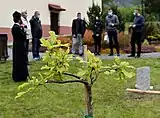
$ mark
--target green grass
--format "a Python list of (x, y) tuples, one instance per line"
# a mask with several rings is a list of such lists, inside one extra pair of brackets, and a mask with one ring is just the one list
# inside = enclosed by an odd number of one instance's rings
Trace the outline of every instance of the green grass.
[[(84, 89), (83, 85), (79, 84), (68, 84), (64, 85), (52, 84), (47, 85), (50, 91), (45, 88), (41, 87), (33, 92), (28, 94), (21, 98), (16, 100), (14, 98), (17, 92), (17, 86), (22, 83), (16, 83), (12, 81), (11, 76), (11, 61), (6, 63), (1, 63), (0, 66), (0, 118), (82, 118), (81, 110), (84, 110)], [(126, 82), (117, 81), (111, 76), (101, 75), (101, 76), (94, 86), (93, 88), (94, 114), (95, 118), (160, 118), (160, 96), (156, 95), (142, 95), (127, 93), (124, 89), (129, 87), (133, 89), (135, 82), (135, 78), (130, 79)], [(160, 90), (160, 59), (136, 59), (132, 60), (127, 60), (136, 67), (147, 66), (151, 66), (151, 83), (155, 88), (156, 90)], [(30, 71), (30, 75), (37, 75), (43, 62), (37, 62), (31, 64)], [(76, 72), (76, 66), (70, 69), (72, 72)], [(105, 60), (103, 64), (108, 64), (113, 62)], [(75, 65), (76, 63), (75, 61), (70, 65)]]

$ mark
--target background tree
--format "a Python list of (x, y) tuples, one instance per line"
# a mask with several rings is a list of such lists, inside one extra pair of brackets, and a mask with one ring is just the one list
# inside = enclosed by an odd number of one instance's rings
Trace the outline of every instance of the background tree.
[(160, 20), (160, 10), (159, 3), (160, 5), (160, 0), (144, 0), (145, 12), (148, 16), (147, 20), (150, 16), (151, 21), (153, 19), (153, 15), (157, 20)]
[(101, 17), (101, 13), (102, 13), (101, 9), (99, 5), (95, 5), (93, 2), (93, 5), (90, 7), (89, 8), (87, 12), (88, 18), (89, 19), (88, 26), (89, 29), (93, 29), (96, 17), (97, 15), (100, 19)]

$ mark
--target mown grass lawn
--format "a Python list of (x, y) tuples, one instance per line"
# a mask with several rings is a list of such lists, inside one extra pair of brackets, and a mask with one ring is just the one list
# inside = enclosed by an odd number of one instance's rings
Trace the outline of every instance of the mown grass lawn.
[[(79, 84), (75, 84), (57, 85), (58, 84), (47, 85), (49, 91), (43, 87), (38, 88), (37, 90), (17, 100), (13, 99), (16, 95), (17, 91), (17, 86), (22, 83), (16, 83), (12, 81), (11, 76), (11, 62), (6, 63), (1, 63), (0, 66), (0, 118), (82, 118), (81, 110), (84, 110), (84, 89), (83, 85)], [(127, 93), (124, 89), (128, 87), (133, 88), (135, 84), (135, 78), (131, 79), (126, 82), (117, 81), (111, 76), (107, 77), (106, 75), (101, 75), (101, 76), (94, 86), (93, 88), (94, 110), (94, 114), (95, 118), (160, 118), (160, 95), (142, 95)], [(160, 90), (160, 59), (136, 59), (131, 60), (126, 60), (136, 67), (147, 66), (151, 66), (151, 84), (156, 88), (154, 89)], [(30, 75), (37, 75), (43, 62), (32, 62), (32, 64), (30, 67)], [(77, 72), (76, 66), (76, 62), (74, 62), (70, 65), (75, 65), (71, 69), (72, 72)], [(104, 65), (112, 62), (113, 61), (104, 60)]]

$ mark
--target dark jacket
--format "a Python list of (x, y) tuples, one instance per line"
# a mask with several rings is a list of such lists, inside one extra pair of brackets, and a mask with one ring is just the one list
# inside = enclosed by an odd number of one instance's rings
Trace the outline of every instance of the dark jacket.
[(86, 22), (84, 20), (80, 19), (74, 19), (72, 23), (72, 35), (76, 35), (77, 37), (77, 34), (82, 34), (82, 38), (83, 37), (86, 29)]
[(27, 56), (25, 44), (26, 38), (26, 34), (23, 28), (24, 27), (19, 26), (21, 25), (15, 24), (14, 25), (12, 28), (13, 44), (13, 69), (12, 76), (14, 81), (19, 81), (26, 80), (28, 75), (30, 74), (28, 74), (27, 61)]
[[(106, 31), (116, 31), (118, 24), (119, 26), (119, 21), (118, 16), (113, 14), (112, 16), (108, 15), (106, 17)], [(114, 24), (114, 26), (109, 25), (111, 24)]]
[(133, 31), (138, 32), (142, 32), (143, 30), (144, 25), (145, 21), (144, 17), (141, 15), (137, 16), (135, 16), (134, 21), (133, 25), (134, 23), (136, 26), (137, 27), (133, 28)]
[(34, 15), (30, 21), (31, 27), (32, 37), (35, 38), (41, 38), (42, 36), (42, 27), (41, 22), (38, 18), (37, 19)]
[(93, 31), (94, 36), (95, 35), (98, 34), (102, 34), (103, 30), (102, 22), (100, 20), (96, 20), (94, 24)]

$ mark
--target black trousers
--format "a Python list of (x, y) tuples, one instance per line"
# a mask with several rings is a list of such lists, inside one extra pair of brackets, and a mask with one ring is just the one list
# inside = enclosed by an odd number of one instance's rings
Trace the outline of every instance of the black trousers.
[(113, 40), (114, 40), (116, 48), (117, 54), (121, 53), (119, 51), (119, 44), (117, 35), (117, 31), (108, 31), (109, 43), (110, 50), (110, 54), (113, 54)]
[(98, 36), (94, 35), (95, 48), (95, 53), (100, 53), (101, 51), (101, 35)]
[(138, 46), (137, 52), (137, 56), (140, 56), (141, 52), (141, 43), (142, 33), (140, 32), (134, 32), (132, 33), (131, 42), (131, 55), (135, 56), (135, 45), (137, 42), (137, 48)]
[(32, 41), (32, 46), (33, 58), (39, 58), (40, 57), (39, 53), (40, 45), (40, 39), (38, 38), (33, 38)]
[(27, 56), (27, 64), (29, 62), (28, 59), (29, 47), (29, 40), (27, 39), (25, 44)]

